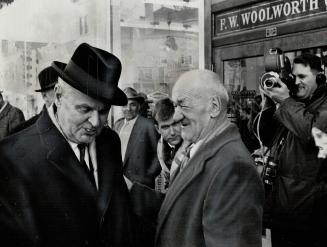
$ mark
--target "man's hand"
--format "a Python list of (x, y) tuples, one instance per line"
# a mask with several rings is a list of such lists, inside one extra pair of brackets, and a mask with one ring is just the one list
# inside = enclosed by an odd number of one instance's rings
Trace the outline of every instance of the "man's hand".
[(326, 133), (322, 131), (316, 127), (313, 127), (312, 130), (312, 135), (313, 135), (316, 146), (319, 148), (318, 157), (319, 158), (326, 159), (327, 157), (327, 133)]
[(284, 83), (279, 79), (278, 78), (277, 83), (281, 86), (279, 87), (275, 87), (269, 88), (265, 87), (262, 89), (263, 93), (273, 100), (276, 103), (281, 103), (286, 99), (290, 97), (289, 89), (287, 87), (285, 83)]

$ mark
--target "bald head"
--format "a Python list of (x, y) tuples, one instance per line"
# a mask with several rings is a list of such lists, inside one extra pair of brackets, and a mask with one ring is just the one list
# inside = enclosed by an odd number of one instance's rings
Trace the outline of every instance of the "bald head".
[(184, 73), (179, 78), (173, 88), (172, 97), (176, 107), (174, 116), (174, 120), (182, 122), (182, 135), (183, 139), (190, 141), (194, 143), (208, 135), (214, 129), (219, 127), (219, 125), (227, 120), (226, 112), (227, 113), (228, 94), (220, 80), (219, 76), (214, 72), (207, 70), (195, 70)]
[(193, 70), (185, 73), (181, 75), (175, 84), (173, 88), (173, 95), (175, 91), (183, 91), (195, 97), (203, 98), (204, 97), (208, 98), (213, 97), (217, 97), (221, 102), (222, 106), (222, 110), (227, 110), (227, 106), (229, 99), (228, 93), (226, 89), (222, 83), (218, 74), (213, 72), (209, 70)]

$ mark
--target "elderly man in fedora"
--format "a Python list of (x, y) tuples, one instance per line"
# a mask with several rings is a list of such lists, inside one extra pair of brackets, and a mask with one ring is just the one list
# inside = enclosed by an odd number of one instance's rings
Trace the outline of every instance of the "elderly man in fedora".
[(1, 246), (45, 246), (49, 247), (106, 246), (122, 247), (134, 245), (132, 237), (132, 229), (127, 189), (123, 177), (119, 136), (110, 129), (104, 127), (111, 105), (125, 105), (127, 101), (126, 95), (117, 87), (121, 71), (121, 64), (118, 58), (110, 53), (83, 43), (77, 47), (68, 64), (55, 61), (52, 65), (59, 75), (59, 80), (55, 88), (55, 102), (49, 109), (47, 114), (43, 113), (34, 125), (29, 128), (14, 135), (0, 143), (0, 224)]
[(56, 70), (50, 66), (49, 66), (45, 68), (38, 74), (39, 85), (40, 83), (40, 88), (35, 90), (35, 92), (40, 92), (42, 96), (44, 103), (43, 109), (40, 113), (36, 115), (24, 122), (23, 122), (15, 127), (11, 132), (11, 133), (15, 133), (24, 129), (34, 124), (39, 117), (43, 111), (46, 111), (54, 101), (55, 98), (54, 89), (55, 86), (58, 81), (58, 74)]
[(124, 118), (116, 122), (114, 127), (120, 137), (124, 170), (124, 175), (133, 182), (138, 182), (151, 188), (155, 188), (155, 177), (160, 174), (161, 168), (157, 156), (157, 144), (159, 139), (159, 135), (156, 129), (153, 121), (144, 117), (140, 116), (139, 112), (141, 104), (144, 100), (144, 99), (134, 88), (128, 87), (123, 90), (127, 96), (128, 102), (122, 108)]

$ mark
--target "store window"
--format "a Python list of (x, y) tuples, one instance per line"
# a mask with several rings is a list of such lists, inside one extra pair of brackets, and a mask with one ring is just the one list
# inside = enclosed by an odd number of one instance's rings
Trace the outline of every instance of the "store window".
[[(199, 39), (203, 39), (200, 33), (199, 28), (204, 21), (200, 18), (204, 2), (197, 0), (190, 1), (180, 0), (169, 1), (157, 0), (138, 1), (122, 0), (114, 9), (118, 10), (113, 15), (114, 23), (117, 19), (120, 28), (113, 33), (114, 49), (121, 59), (123, 68), (121, 79), (121, 84), (123, 88), (129, 86), (147, 95), (151, 100), (155, 101), (159, 98), (169, 96), (174, 83), (183, 72), (201, 67), (201, 60)], [(116, 107), (115, 118), (119, 118), (120, 112)], [(114, 44), (118, 42), (118, 46)]]
[(27, 119), (38, 113), (42, 109), (43, 102), (40, 94), (33, 91), (39, 87), (37, 77), (39, 72), (54, 60), (67, 62), (75, 49), (80, 43), (85, 42), (113, 53), (122, 60), (122, 73), (120, 83), (121, 88), (131, 86), (150, 97), (157, 98), (170, 95), (172, 86), (180, 74), (191, 69), (204, 68), (204, 35), (203, 31), (204, 15), (204, 2), (200, 0), (95, 0), (28, 0), (15, 0), (8, 4), (2, 4), (0, 11), (0, 87), (6, 100), (23, 110), (24, 114)]
[(240, 59), (224, 61), (224, 83), (227, 88), (230, 95), (230, 103), (228, 111), (230, 117), (233, 122), (239, 123), (243, 119), (248, 119), (249, 117), (253, 102), (254, 102), (254, 97), (258, 94), (259, 90), (259, 80), (264, 70), (264, 57), (262, 56), (260, 57), (256, 57)]

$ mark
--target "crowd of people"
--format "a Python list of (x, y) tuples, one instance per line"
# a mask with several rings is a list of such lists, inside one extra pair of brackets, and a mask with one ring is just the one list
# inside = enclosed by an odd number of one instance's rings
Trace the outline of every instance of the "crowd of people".
[[(261, 137), (259, 141), (262, 150), (263, 170), (259, 166), (242, 140), (239, 128), (227, 118), (229, 95), (218, 74), (208, 70), (194, 70), (183, 73), (174, 84), (171, 97), (158, 100), (155, 104), (150, 118), (145, 96), (130, 87), (121, 90), (118, 85), (121, 71), (120, 59), (108, 52), (85, 43), (78, 46), (67, 63), (56, 61), (39, 73), (40, 90), (45, 103), (41, 112), (27, 122), (19, 110), (0, 98), (0, 129), (5, 131), (0, 142), (0, 227), (1, 245), (6, 247), (67, 246), (105, 246), (126, 247), (130, 246), (157, 247), (211, 247), (216, 246), (251, 247), (262, 246), (262, 240), (265, 229), (271, 229), (272, 247), (311, 246), (327, 246), (323, 233), (327, 228), (327, 170), (326, 166), (327, 100), (326, 78), (322, 72), (322, 60), (315, 55), (303, 54), (295, 58), (292, 71), (295, 85), (291, 91), (282, 80), (278, 79), (278, 86), (260, 88), (261, 94), (257, 109), (251, 121), (253, 135)], [(123, 118), (116, 121), (112, 128), (107, 125), (108, 115), (112, 105), (121, 106)], [(8, 117), (2, 121), (1, 114)]]

